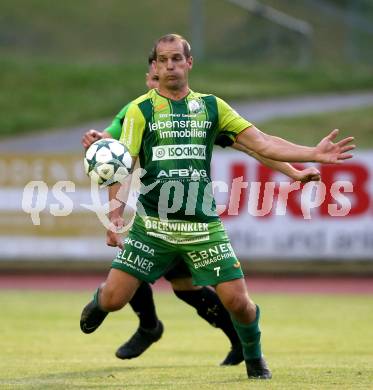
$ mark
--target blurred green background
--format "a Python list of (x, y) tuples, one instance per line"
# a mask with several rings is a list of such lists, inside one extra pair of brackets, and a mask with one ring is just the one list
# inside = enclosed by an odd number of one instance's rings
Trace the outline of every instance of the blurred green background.
[[(82, 171), (82, 153), (80, 139), (87, 124), (99, 120), (109, 121), (125, 104), (143, 92), (148, 53), (157, 37), (173, 31), (183, 35), (192, 43), (195, 66), (191, 74), (191, 87), (197, 91), (214, 93), (230, 102), (282, 101), (286, 98), (329, 94), (344, 96), (353, 93), (373, 93), (373, 0), (63, 0), (0, 0), (0, 147), (0, 242), (0, 271), (31, 274), (39, 272), (101, 272), (109, 266), (107, 255), (96, 261), (106, 249), (103, 229), (95, 214), (76, 207), (88, 192), (89, 181)], [(241, 366), (226, 371), (215, 365), (227, 350), (219, 333), (215, 333), (167, 293), (159, 296), (159, 310), (167, 330), (161, 342), (141, 358), (126, 364), (113, 360), (113, 349), (129, 335), (136, 323), (131, 313), (110, 316), (104, 330), (85, 340), (78, 332), (77, 319), (87, 296), (86, 292), (1, 292), (0, 301), (3, 317), (3, 355), (0, 360), (0, 386), (26, 388), (123, 388), (123, 384), (138, 388), (190, 388), (192, 383), (198, 388), (247, 388), (247, 380)], [(263, 308), (264, 344), (276, 379), (265, 388), (302, 389), (339, 389), (372, 388), (372, 380), (371, 295), (362, 296), (290, 295), (279, 293), (253, 295)], [(350, 219), (340, 220), (335, 226), (323, 217), (321, 227), (344, 242), (333, 258), (310, 258), (306, 249), (300, 261), (258, 258), (250, 253), (240, 260), (250, 276), (263, 274), (282, 275), (372, 275), (373, 261), (360, 255), (372, 252), (371, 195), (370, 163), (360, 157), (359, 166), (368, 176), (358, 176), (357, 200), (365, 199), (367, 209)], [(307, 115), (294, 112), (294, 116), (260, 121), (258, 127), (299, 143), (313, 145), (332, 128), (339, 127), (344, 135), (354, 135), (359, 149), (373, 147), (373, 105)], [(57, 201), (50, 195), (56, 181), (73, 179), (77, 185), (74, 214), (59, 219), (45, 209), (41, 214), (41, 226), (36, 226), (21, 206), (24, 182), (44, 179), (48, 186), (49, 203)], [(81, 125), (74, 134), (76, 154), (59, 154), (49, 148), (53, 141), (60, 149), (67, 129)], [(43, 153), (32, 151), (40, 140), (32, 137), (38, 132), (48, 134), (55, 129), (63, 135), (59, 143), (52, 138)], [(297, 220), (289, 216), (277, 233), (289, 241), (299, 237), (289, 222)], [(7, 139), (19, 135), (21, 142), (30, 133), (29, 149), (8, 149)], [(102, 252), (92, 249), (92, 241), (103, 247)], [(312, 237), (300, 243), (305, 248), (313, 242)]]
[[(133, 2), (128, 0), (89, 0), (54, 2), (43, 0), (1, 0), (0, 8), (0, 136), (11, 136), (15, 134), (73, 125), (113, 116), (124, 104), (144, 91), (144, 74), (146, 70), (146, 57), (155, 39), (168, 32), (176, 32), (184, 35), (192, 42), (196, 65), (191, 76), (192, 89), (214, 93), (228, 100), (254, 100), (283, 96), (335, 92), (373, 90), (373, 2), (369, 0), (300, 0), (296, 2), (288, 0), (244, 1), (210, 0), (154, 0)], [(353, 109), (346, 122), (354, 122), (356, 117), (370, 115)], [(363, 121), (362, 137), (371, 131), (369, 120)], [(336, 115), (323, 114), (321, 122), (330, 123)], [(283, 16), (275, 23), (272, 19), (278, 15)], [(363, 145), (372, 141), (368, 136)], [(285, 120), (284, 126), (293, 126)]]

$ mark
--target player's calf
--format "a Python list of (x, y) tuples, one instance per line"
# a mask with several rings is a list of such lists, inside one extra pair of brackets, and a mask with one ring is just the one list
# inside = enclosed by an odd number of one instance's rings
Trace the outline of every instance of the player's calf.
[(100, 289), (100, 307), (104, 310), (108, 312), (118, 311), (119, 310), (123, 308), (127, 302), (125, 301), (121, 295), (117, 294), (115, 290), (104, 284), (103, 284), (101, 288)]
[(243, 347), (243, 351), (247, 372), (248, 378), (261, 379), (271, 379), (272, 375), (263, 357), (261, 349), (261, 332), (259, 326), (260, 314), (260, 310), (258, 306), (256, 306), (256, 315), (255, 320), (248, 324), (246, 323), (241, 323), (232, 317), (233, 323), (240, 338)]
[(97, 299), (98, 294), (99, 290), (97, 290), (95, 294), (94, 299), (85, 306), (81, 314), (80, 323), (80, 327), (83, 333), (89, 334), (95, 331), (101, 324), (107, 316), (108, 312), (104, 311), (99, 307)]
[(247, 372), (249, 378), (264, 379), (270, 379), (272, 376), (262, 356), (261, 345), (261, 333), (259, 325), (260, 315), (260, 310), (248, 296), (246, 286), (242, 279), (222, 283), (217, 286), (217, 291), (226, 308), (230, 311), (233, 324), (241, 341)]
[(111, 268), (105, 282), (100, 286), (99, 305), (102, 310), (110, 312), (119, 310), (127, 304), (133, 297), (137, 289), (140, 285), (141, 281), (135, 277), (121, 270)]
[[(231, 348), (224, 360), (219, 364), (222, 366), (238, 365), (244, 360), (241, 343), (232, 322), (229, 314), (218, 297), (215, 291), (206, 287), (199, 287), (192, 290), (186, 290), (180, 291), (174, 289), (174, 292), (177, 297), (196, 309), (199, 316), (204, 319), (213, 326), (222, 330), (229, 339), (231, 343)], [(184, 284), (185, 288), (188, 285)], [(175, 285), (173, 282), (173, 289)]]

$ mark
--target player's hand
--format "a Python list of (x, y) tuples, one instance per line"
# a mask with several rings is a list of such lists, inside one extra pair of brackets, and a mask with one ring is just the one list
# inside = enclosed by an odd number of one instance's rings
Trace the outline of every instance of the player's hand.
[(103, 133), (96, 130), (92, 129), (85, 133), (82, 139), (82, 143), (83, 147), (87, 149), (92, 143), (98, 140), (103, 138)]
[(116, 217), (111, 219), (111, 223), (110, 227), (107, 231), (106, 237), (106, 241), (107, 245), (113, 247), (117, 247), (121, 249), (123, 249), (123, 242), (121, 236), (122, 235), (118, 232), (123, 228), (124, 224), (124, 221), (122, 217)]
[(313, 181), (320, 181), (321, 176), (319, 170), (314, 167), (310, 167), (302, 170), (298, 170), (296, 174), (294, 175), (294, 179), (295, 181), (299, 181), (303, 183), (307, 183)]
[(356, 146), (350, 143), (354, 140), (354, 137), (348, 137), (336, 143), (331, 142), (335, 139), (339, 132), (339, 130), (335, 128), (329, 135), (322, 139), (315, 149), (315, 161), (322, 163), (332, 163), (336, 164), (341, 163), (345, 160), (353, 157), (353, 154), (346, 153), (356, 148)]

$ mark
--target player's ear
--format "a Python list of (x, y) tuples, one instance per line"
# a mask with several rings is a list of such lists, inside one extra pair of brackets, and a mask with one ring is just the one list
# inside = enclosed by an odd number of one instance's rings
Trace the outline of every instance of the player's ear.
[(154, 72), (156, 73), (156, 62), (157, 61), (153, 60), (151, 65)]
[(193, 57), (191, 56), (188, 58), (187, 59), (188, 69), (191, 70), (193, 66)]

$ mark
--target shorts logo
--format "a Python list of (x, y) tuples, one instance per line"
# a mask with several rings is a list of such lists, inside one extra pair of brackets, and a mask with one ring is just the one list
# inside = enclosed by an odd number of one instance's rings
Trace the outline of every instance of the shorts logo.
[(153, 152), (152, 161), (167, 160), (190, 159), (205, 160), (206, 158), (206, 145), (186, 144), (181, 144), (179, 145), (168, 145), (152, 147), (152, 154)]
[[(233, 249), (229, 243), (221, 243), (223, 244), (216, 245), (208, 248), (208, 249), (200, 251), (193, 251), (187, 253), (189, 257), (192, 261), (195, 269), (208, 266), (209, 265), (218, 262), (223, 261), (226, 259), (230, 259), (235, 256)], [(239, 263), (237, 260), (236, 264)], [(236, 267), (236, 265), (233, 266)]]
[(135, 253), (126, 249), (119, 252), (114, 262), (119, 263), (128, 267), (134, 270), (143, 274), (149, 275), (155, 263)]
[(151, 248), (147, 245), (141, 242), (128, 237), (127, 237), (124, 242), (129, 245), (130, 245), (147, 253), (153, 256), (155, 255), (154, 250), (154, 248)]

